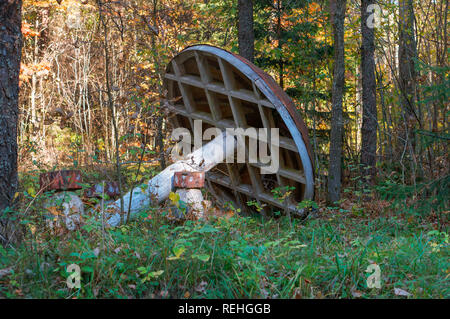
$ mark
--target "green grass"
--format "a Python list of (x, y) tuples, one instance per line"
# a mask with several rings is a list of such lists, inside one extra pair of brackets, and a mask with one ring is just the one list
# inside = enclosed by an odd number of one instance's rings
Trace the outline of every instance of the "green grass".
[[(409, 221), (388, 213), (373, 217), (323, 209), (319, 216), (302, 221), (284, 218), (265, 220), (255, 217), (219, 218), (208, 222), (196, 223), (190, 221), (176, 224), (169, 222), (155, 208), (130, 224), (102, 232), (100, 224), (92, 219), (80, 231), (57, 236), (46, 231), (43, 225), (28, 226), (24, 241), (17, 247), (0, 248), (0, 270), (12, 266), (13, 273), (0, 278), (0, 297), (45, 298), (294, 298), (406, 298), (394, 295), (394, 287), (405, 290), (415, 298), (449, 298), (449, 262), (448, 235), (433, 230), (429, 223), (422, 225), (415, 219)], [(66, 284), (66, 267), (74, 262), (82, 268), (81, 288), (69, 289)], [(367, 288), (366, 279), (370, 274), (365, 272), (370, 263), (379, 264), (381, 271), (381, 289)], [(153, 218), (144, 220), (149, 213)]]

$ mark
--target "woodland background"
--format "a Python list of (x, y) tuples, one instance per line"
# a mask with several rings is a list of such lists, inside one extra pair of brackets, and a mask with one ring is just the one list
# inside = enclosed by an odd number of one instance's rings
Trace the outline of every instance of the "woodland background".
[[(448, 2), (443, 0), (358, 1), (262, 0), (203, 0), (149, 0), (129, 1), (23, 0), (21, 29), (23, 36), (17, 133), (19, 185), (4, 219), (14, 234), (1, 249), (0, 268), (8, 269), (8, 275), (0, 276), (0, 295), (12, 296), (63, 297), (287, 297), (448, 297), (449, 127), (449, 93)], [(208, 43), (243, 55), (270, 74), (290, 96), (308, 127), (315, 158), (316, 194), (313, 204), (316, 213), (305, 221), (240, 217), (219, 218), (206, 225), (191, 223), (171, 227), (155, 216), (163, 207), (151, 207), (145, 220), (106, 232), (94, 225), (78, 235), (68, 234), (57, 236), (48, 232), (39, 220), (43, 195), (38, 192), (38, 177), (40, 172), (58, 168), (81, 168), (86, 180), (115, 180), (122, 175), (124, 190), (157, 173), (168, 161), (168, 135), (171, 129), (160, 101), (164, 68), (173, 56), (188, 45)], [(74, 260), (84, 265), (83, 288), (75, 292), (63, 287), (66, 266)], [(370, 262), (382, 265), (384, 285), (381, 290), (370, 290), (365, 285), (365, 268)], [(382, 11), (380, 24), (372, 29), (363, 26), (361, 15), (370, 4), (378, 4)], [(168, 266), (170, 255), (176, 259)]]

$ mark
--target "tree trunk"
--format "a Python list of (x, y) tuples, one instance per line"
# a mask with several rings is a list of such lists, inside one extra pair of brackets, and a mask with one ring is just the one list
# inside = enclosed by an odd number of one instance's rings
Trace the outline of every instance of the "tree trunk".
[(374, 13), (367, 12), (368, 5), (374, 4), (374, 0), (362, 0), (361, 5), (361, 30), (362, 36), (361, 59), (362, 85), (362, 102), (363, 108), (362, 137), (361, 155), (362, 175), (368, 177), (368, 182), (372, 182), (376, 174), (376, 170), (375, 166), (376, 162), (377, 136), (377, 119), (376, 96), (375, 66), (374, 55), (374, 26), (368, 26), (368, 21), (369, 15)]
[(238, 0), (238, 33), (239, 53), (241, 56), (254, 63), (254, 40), (253, 17), (253, 0)]
[(345, 81), (344, 40), (344, 21), (346, 4), (346, 0), (330, 0), (330, 14), (333, 27), (334, 43), (334, 66), (332, 92), (332, 118), (331, 123), (330, 152), (328, 178), (328, 195), (327, 200), (331, 203), (338, 201), (340, 199), (341, 181), (342, 142), (343, 136), (343, 97)]
[(417, 55), (414, 27), (414, 12), (412, 0), (399, 0), (399, 49), (398, 53), (399, 67), (399, 75), (398, 77), (400, 93), (400, 102), (405, 115), (406, 127), (406, 131), (403, 137), (405, 141), (409, 141), (414, 148), (415, 146), (414, 131), (414, 124), (417, 118), (417, 114), (415, 108), (415, 97), (416, 73), (414, 67), (415, 59)]
[[(17, 172), (17, 132), (18, 110), (19, 82), (19, 76), (22, 44), (21, 23), (21, 14), (22, 0), (0, 1), (0, 213), (6, 208), (10, 206), (17, 188), (18, 181)], [(0, 240), (5, 238), (4, 229), (5, 221), (0, 220)]]
[(278, 46), (277, 45), (279, 52), (280, 55), (278, 63), (279, 71), (279, 85), (283, 90), (284, 88), (284, 67), (282, 49), (282, 30), (281, 19), (282, 13), (281, 2), (277, 0), (277, 26), (276, 30)]

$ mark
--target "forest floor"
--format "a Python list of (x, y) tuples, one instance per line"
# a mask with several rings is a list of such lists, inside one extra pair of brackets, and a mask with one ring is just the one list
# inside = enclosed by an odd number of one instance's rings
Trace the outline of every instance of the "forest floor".
[[(449, 240), (447, 231), (438, 231), (437, 223), (416, 216), (399, 213), (389, 202), (375, 201), (365, 204), (356, 204), (347, 199), (338, 207), (326, 207), (319, 204), (319, 210), (302, 220), (283, 217), (265, 219), (258, 217), (243, 217), (233, 212), (201, 222), (190, 221), (180, 222), (167, 221), (163, 207), (150, 208), (134, 221), (122, 226), (103, 230), (100, 222), (92, 217), (79, 231), (55, 234), (36, 218), (21, 216), (24, 233), (21, 243), (0, 248), (0, 297), (33, 298), (450, 298)], [(67, 266), (76, 263), (81, 269), (81, 287), (70, 289), (67, 284)], [(377, 276), (371, 263), (379, 266), (380, 288), (368, 288), (367, 282), (368, 276)]]

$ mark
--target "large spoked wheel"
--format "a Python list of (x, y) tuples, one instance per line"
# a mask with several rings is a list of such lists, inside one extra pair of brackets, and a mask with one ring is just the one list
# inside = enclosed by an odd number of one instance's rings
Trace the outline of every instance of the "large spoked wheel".
[[(312, 154), (306, 126), (297, 111), (292, 101), (270, 76), (244, 58), (219, 48), (207, 45), (196, 45), (185, 49), (172, 59), (167, 68), (164, 79), (167, 104), (172, 113), (171, 120), (174, 127), (184, 127), (193, 132), (194, 120), (202, 120), (202, 131), (212, 126), (223, 130), (227, 128), (279, 128), (279, 169), (274, 174), (261, 174), (261, 163), (221, 163), (206, 174), (207, 184), (210, 191), (222, 200), (229, 199), (246, 211), (248, 201), (256, 201), (263, 207), (299, 212), (297, 205), (300, 201), (313, 199), (314, 185)], [(286, 200), (280, 200), (276, 190), (288, 189), (292, 192)]]

